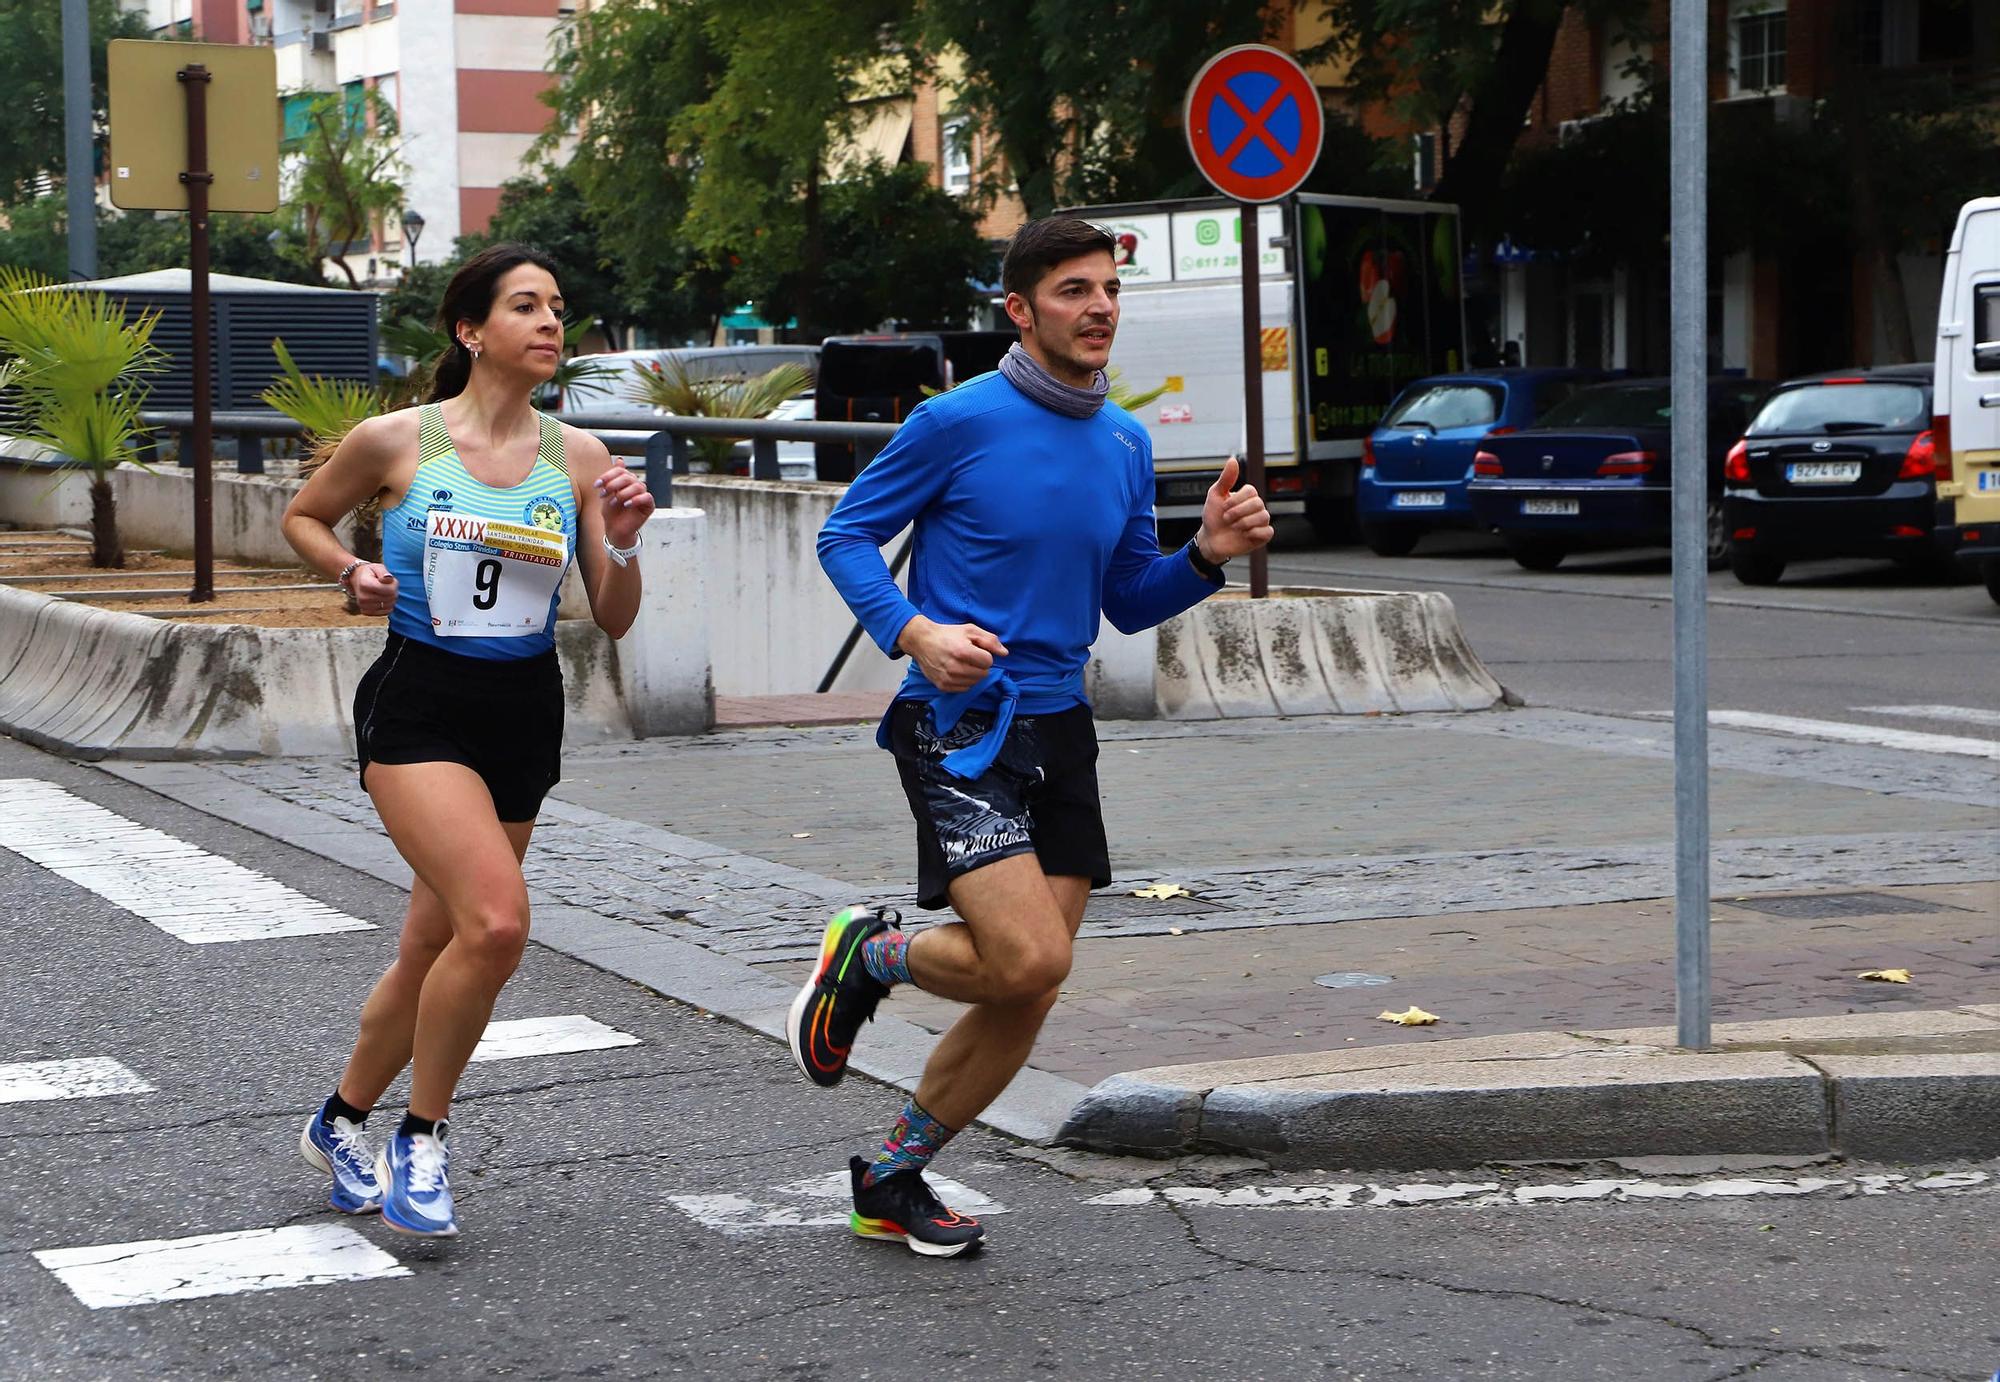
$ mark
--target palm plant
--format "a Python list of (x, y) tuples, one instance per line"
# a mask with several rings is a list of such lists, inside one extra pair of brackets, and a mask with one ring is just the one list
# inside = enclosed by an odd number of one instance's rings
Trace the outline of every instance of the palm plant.
[[(669, 356), (663, 363), (636, 366), (642, 397), (649, 403), (671, 413), (686, 416), (749, 419), (765, 417), (785, 401), (812, 386), (813, 375), (799, 364), (783, 364), (757, 377), (692, 379), (681, 359)], [(714, 471), (727, 468), (736, 439), (715, 437), (694, 440), (695, 453)]]
[(121, 463), (140, 459), (135, 440), (144, 429), (140, 416), (149, 388), (145, 377), (163, 369), (166, 358), (150, 341), (160, 315), (157, 310), (129, 317), (123, 305), (105, 294), (71, 288), (14, 268), (0, 267), (0, 349), (9, 359), (9, 373), (28, 438), (56, 451), (66, 464), (90, 469), (92, 565), (119, 568), (125, 563), (109, 474)]
[[(299, 469), (307, 477), (331, 456), (340, 441), (358, 421), (385, 411), (386, 399), (378, 387), (350, 379), (332, 379), (302, 374), (280, 337), (270, 342), (282, 372), (280, 379), (259, 394), (264, 403), (302, 425), (309, 450)], [(380, 505), (372, 497), (354, 509), (355, 556), (372, 562), (380, 558)]]
[(1164, 381), (1153, 389), (1142, 391), (1124, 381), (1121, 371), (1114, 366), (1106, 372), (1109, 386), (1108, 400), (1129, 412), (1156, 400), (1168, 391), (1168, 382)]

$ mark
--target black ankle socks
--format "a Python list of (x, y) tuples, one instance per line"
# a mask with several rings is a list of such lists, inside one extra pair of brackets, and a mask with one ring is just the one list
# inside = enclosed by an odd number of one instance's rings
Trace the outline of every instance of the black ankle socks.
[(420, 1134), (435, 1136), (437, 1131), (437, 1121), (421, 1118), (407, 1112), (398, 1130), (398, 1136), (409, 1136)]
[(372, 1111), (357, 1108), (346, 1102), (336, 1090), (327, 1101), (322, 1112), (322, 1118), (329, 1123), (336, 1118), (344, 1118), (357, 1127), (363, 1125)]

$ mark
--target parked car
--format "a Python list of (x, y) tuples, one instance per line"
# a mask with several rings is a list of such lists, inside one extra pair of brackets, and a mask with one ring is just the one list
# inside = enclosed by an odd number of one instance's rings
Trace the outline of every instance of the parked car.
[(652, 410), (645, 398), (636, 371), (663, 365), (668, 359), (678, 360), (692, 380), (756, 377), (784, 364), (800, 364), (810, 373), (817, 373), (820, 348), (810, 345), (774, 345), (673, 348), (634, 350), (575, 357), (578, 363), (599, 362), (613, 370), (609, 375), (565, 387), (553, 410), (568, 412)]
[[(1554, 570), (1569, 553), (1585, 546), (1668, 545), (1672, 538), (1671, 467), (1671, 381), (1665, 377), (1604, 382), (1580, 390), (1548, 412), (1533, 428), (1487, 438), (1476, 452), (1469, 492), (1476, 522), (1499, 533), (1516, 562), (1527, 570)], [(1729, 543), (1721, 509), (1722, 469), (1730, 445), (1741, 436), (1752, 411), (1770, 387), (1767, 382), (1720, 376), (1708, 381), (1709, 498), (1706, 547), (1712, 566), (1726, 561)]]
[(1941, 538), (1964, 564), (1977, 570), (1994, 602), (2000, 603), (2000, 196), (1970, 200), (1962, 207), (1946, 256), (1937, 329), (1932, 422), (1937, 463)]
[(1774, 585), (1790, 560), (1814, 557), (1885, 557), (1906, 565), (1942, 571), (1950, 565), (1949, 548), (1939, 544), (1935, 446), (1931, 428), (1932, 366), (1927, 364), (1839, 372), (1787, 381), (1766, 399), (1741, 440), (1729, 451), (1725, 465), (1725, 520), (1732, 538), (1729, 559), (1735, 578), (1747, 585)]
[(1475, 526), (1467, 487), (1479, 441), (1490, 435), (1504, 435), (1532, 425), (1546, 412), (1583, 386), (1604, 378), (1604, 372), (1562, 368), (1499, 369), (1433, 376), (1414, 381), (1395, 399), (1363, 446), (1355, 503), (1363, 542), (1378, 555), (1397, 556), (1408, 554), (1426, 531)]

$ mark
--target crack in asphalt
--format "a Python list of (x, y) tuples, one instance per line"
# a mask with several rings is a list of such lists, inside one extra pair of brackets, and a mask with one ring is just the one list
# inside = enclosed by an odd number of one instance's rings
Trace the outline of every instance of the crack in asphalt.
[(1719, 1351), (1755, 1351), (1763, 1355), (1712, 1381), (1743, 1376), (1756, 1365), (1779, 1357), (1831, 1363), (1883, 1372), (1896, 1376), (1931, 1379), (1935, 1382), (1968, 1382), (1969, 1374), (1944, 1373), (1913, 1366), (1861, 1361), (1809, 1348), (1789, 1348), (1765, 1343), (1725, 1342), (1697, 1324), (1633, 1310), (1518, 1288), (1480, 1287), (1435, 1280), (1413, 1273), (1361, 1268), (1287, 1266), (1237, 1257), (1204, 1241), (1198, 1229), (1181, 1205), (1165, 1200), (1165, 1206), (1182, 1227), (1187, 1241), (1198, 1251), (1218, 1261), (1253, 1270), (1298, 1276), (1339, 1275), (1432, 1288), (1451, 1294), (1497, 1299), (1531, 1300), (1571, 1310), (1636, 1322), (1663, 1326), (1690, 1334), (1707, 1349)]

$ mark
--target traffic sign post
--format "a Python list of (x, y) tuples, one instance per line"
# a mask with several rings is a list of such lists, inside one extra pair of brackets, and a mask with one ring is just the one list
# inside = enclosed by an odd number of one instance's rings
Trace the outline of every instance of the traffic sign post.
[[(212, 211), (271, 213), (278, 207), (278, 124), (275, 54), (270, 48), (116, 39), (108, 45), (112, 202), (123, 209), (185, 210), (189, 213), (194, 512), (192, 543), (195, 570), (190, 603), (213, 601), (212, 375), (209, 292), (209, 218)], [(211, 115), (219, 135), (211, 145)]]
[[(1239, 204), (1239, 256), (1242, 278), (1245, 439), (1242, 479), (1265, 493), (1259, 264), (1263, 247), (1257, 243), (1258, 205), (1286, 197), (1304, 182), (1318, 160), (1324, 133), (1324, 116), (1317, 88), (1291, 55), (1264, 45), (1237, 45), (1214, 56), (1195, 74), (1185, 97), (1183, 121), (1194, 163), (1210, 183)], [(1268, 590), (1268, 559), (1261, 548), (1250, 556), (1251, 597), (1264, 598)]]

